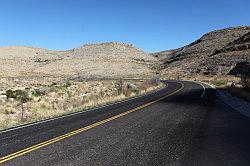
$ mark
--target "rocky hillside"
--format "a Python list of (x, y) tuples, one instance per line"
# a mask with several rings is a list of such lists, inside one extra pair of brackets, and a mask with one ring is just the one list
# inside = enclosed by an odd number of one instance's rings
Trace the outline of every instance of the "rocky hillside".
[(221, 49), (216, 51), (215, 52), (213, 55), (219, 54), (219, 53), (235, 51), (240, 51), (250, 49), (250, 32), (248, 32), (248, 33), (237, 39), (232, 42), (231, 42), (227, 45)]
[(168, 57), (162, 60), (165, 68), (165, 72), (174, 71), (185, 75), (196, 74), (206, 74), (204, 75), (213, 74), (227, 74), (231, 68), (235, 66), (237, 62), (246, 61), (250, 61), (250, 47), (249, 40), (250, 26), (246, 26), (242, 27), (229, 28), (220, 30), (213, 31), (206, 34), (199, 39), (192, 43), (186, 46), (180, 48), (168, 55)]
[(154, 72), (151, 65), (157, 63), (157, 60), (143, 51), (129, 44), (110, 42), (112, 43), (90, 44), (66, 51), (53, 51), (41, 48), (23, 47), (0, 47), (0, 77), (56, 77), (58, 78), (79, 77), (131, 77), (152, 75)]

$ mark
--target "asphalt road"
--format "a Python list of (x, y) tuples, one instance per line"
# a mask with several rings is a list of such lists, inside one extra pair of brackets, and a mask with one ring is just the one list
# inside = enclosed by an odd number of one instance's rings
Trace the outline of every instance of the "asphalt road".
[(215, 166), (228, 165), (226, 166), (234, 165), (239, 166), (250, 165), (250, 120), (227, 106), (217, 99), (213, 90), (196, 83), (186, 82), (167, 81), (168, 87), (160, 91), (145, 96), (103, 107), (65, 117), (18, 128), (0, 132), (0, 162), (4, 165), (22, 166), (59, 165), (150, 165), (193, 165), (208, 165)]

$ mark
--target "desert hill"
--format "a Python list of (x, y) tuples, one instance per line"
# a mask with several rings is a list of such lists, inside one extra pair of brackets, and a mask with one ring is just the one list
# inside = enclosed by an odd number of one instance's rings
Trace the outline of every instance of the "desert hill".
[(54, 51), (41, 48), (15, 46), (7, 47), (0, 47), (0, 77), (59, 77), (127, 77), (144, 76), (153, 74), (152, 65), (157, 63), (157, 60), (143, 51), (129, 44), (110, 42), (111, 43), (90, 44), (86, 45), (66, 51)]
[[(185, 75), (200, 74), (206, 74), (204, 75), (213, 74), (227, 74), (238, 62), (245, 61), (249, 61), (250, 57), (249, 40), (250, 26), (242, 26), (244, 27), (225, 28), (227, 29), (218, 30), (210, 32), (202, 36), (201, 38), (190, 44), (181, 48), (177, 49), (169, 54), (162, 60), (164, 64), (165, 72), (170, 72), (181, 73)], [(155, 53), (156, 58), (158, 54), (162, 54), (161, 53)]]

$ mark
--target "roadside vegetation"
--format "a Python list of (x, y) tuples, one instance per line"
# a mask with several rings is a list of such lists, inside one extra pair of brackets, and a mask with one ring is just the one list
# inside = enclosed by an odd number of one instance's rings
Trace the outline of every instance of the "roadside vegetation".
[(216, 88), (227, 91), (228, 92), (234, 96), (238, 97), (250, 102), (250, 78), (247, 76), (240, 76), (218, 75), (189, 75), (174, 73), (165, 73), (164, 77), (162, 77), (166, 79), (181, 80), (188, 80), (205, 82), (209, 84), (214, 85)]
[(209, 83), (216, 86), (216, 88), (227, 91), (228, 92), (234, 96), (241, 98), (249, 102), (250, 102), (250, 81), (249, 77), (241, 76), (235, 77), (237, 76), (210, 76), (210, 78), (202, 79), (197, 79), (197, 80)]
[(8, 128), (14, 126), (35, 121), (53, 117), (94, 107), (100, 105), (105, 104), (139, 95), (155, 90), (164, 86), (157, 77), (151, 79), (138, 81), (132, 80), (125, 80), (121, 79), (117, 80), (87, 81), (67, 81), (63, 83), (39, 84), (28, 87), (14, 87), (0, 92), (0, 129)]
[(240, 79), (241, 80), (237, 83), (232, 83), (231, 86), (228, 86), (224, 87), (224, 90), (226, 90), (233, 95), (241, 98), (249, 102), (250, 102), (250, 79), (249, 77), (241, 76)]

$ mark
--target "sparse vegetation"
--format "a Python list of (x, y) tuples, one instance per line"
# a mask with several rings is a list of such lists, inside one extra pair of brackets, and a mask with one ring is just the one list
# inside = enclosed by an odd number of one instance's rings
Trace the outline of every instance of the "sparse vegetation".
[(71, 112), (78, 111), (99, 105), (104, 104), (134, 96), (135, 95), (139, 95), (152, 90), (164, 86), (158, 82), (154, 78), (144, 81), (130, 81), (122, 79), (107, 81), (67, 81), (59, 83), (41, 84), (41, 83), (32, 86), (13, 89), (10, 89), (6, 91), (7, 100), (0, 105), (0, 114), (3, 118), (0, 118), (0, 128), (4, 128), (9, 127), (22, 123), (26, 123), (51, 117), (57, 116)]
[(250, 88), (246, 88), (235, 86), (231, 86), (229, 87), (223, 88), (232, 94), (233, 95), (241, 98), (245, 100), (250, 102)]
[(36, 97), (42, 96), (46, 94), (46, 92), (45, 88), (41, 87), (40, 87), (36, 89), (35, 89), (32, 91), (32, 95)]
[(11, 114), (15, 114), (15, 112), (10, 108), (5, 108), (4, 114), (8, 115)]
[(250, 102), (250, 80), (249, 76), (245, 75), (241, 75), (240, 77), (240, 81), (238, 83), (234, 83), (230, 86), (225, 87), (224, 89), (231, 93), (233, 95), (241, 98)]
[(241, 84), (243, 88), (247, 89), (250, 88), (250, 76), (246, 75), (242, 75), (240, 76), (241, 80), (240, 84)]
[[(24, 120), (24, 116), (25, 112), (24, 103), (28, 102), (30, 99), (28, 92), (25, 90), (21, 90), (17, 89), (19, 90), (7, 90), (6, 92), (7, 98), (12, 98), (20, 102), (21, 108), (21, 120)], [(9, 110), (11, 111), (6, 111), (9, 113), (14, 114), (13, 110)]]
[(229, 93), (233, 95), (241, 98), (245, 100), (250, 101), (250, 81), (249, 77), (245, 76), (235, 77), (237, 76), (221, 75), (207, 75), (209, 76), (203, 75), (192, 75), (188, 76), (176, 75), (172, 75), (168, 74), (170, 75), (165, 75), (165, 78), (168, 79), (173, 79), (182, 78), (183, 80), (187, 80), (200, 81), (208, 83), (215, 86), (215, 87), (219, 89), (228, 91)]

